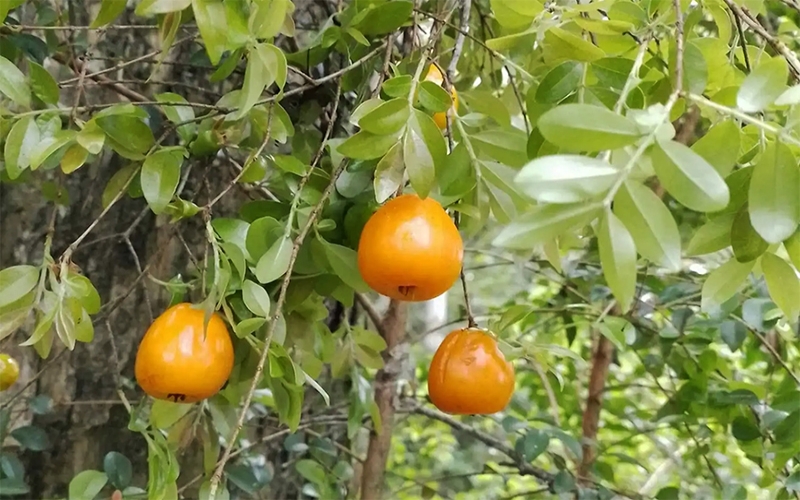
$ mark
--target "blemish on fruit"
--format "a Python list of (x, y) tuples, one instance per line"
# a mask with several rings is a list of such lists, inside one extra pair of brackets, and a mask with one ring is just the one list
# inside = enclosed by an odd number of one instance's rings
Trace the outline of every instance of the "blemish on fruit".
[(186, 399), (186, 395), (184, 394), (168, 394), (167, 397), (169, 399), (176, 403), (180, 401), (181, 402), (182, 402)]
[(399, 293), (405, 297), (408, 297), (413, 298), (416, 287), (414, 286), (398, 286), (398, 289)]

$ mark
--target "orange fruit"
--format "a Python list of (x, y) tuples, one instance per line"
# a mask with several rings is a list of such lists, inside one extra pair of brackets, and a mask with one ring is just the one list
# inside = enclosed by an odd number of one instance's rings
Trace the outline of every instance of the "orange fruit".
[(362, 231), (358, 247), (358, 268), (365, 282), (375, 291), (393, 299), (405, 301), (423, 301), (432, 299), (446, 292), (459, 277), (463, 258), (463, 242), (456, 226), (441, 205), (430, 197), (423, 199), (414, 194), (405, 194), (388, 201), (369, 218)]
[(193, 403), (207, 398), (217, 393), (226, 382), (232, 370), (234, 359), (234, 350), (226, 325), (218, 313), (213, 314), (204, 333), (204, 312), (187, 303), (181, 303), (169, 308), (153, 322), (145, 334), (138, 348), (135, 363), (135, 375), (138, 383), (146, 393), (154, 398), (183, 403)]
[(451, 414), (489, 414), (499, 412), (507, 406), (513, 394), (515, 383), (515, 372), (512, 364), (506, 360), (499, 348), (495, 339), (490, 333), (474, 328), (465, 328), (450, 332), (435, 353), (431, 363), (428, 378), (428, 389), (430, 398), (434, 405), (442, 411)]
[[(441, 86), (444, 81), (444, 75), (436, 64), (431, 64), (425, 78), (425, 80), (433, 82)], [(437, 112), (439, 113), (434, 113), (433, 118), (438, 127), (443, 130), (446, 129), (446, 112)], [(453, 100), (453, 104), (452, 108), (455, 114), (458, 109), (458, 104), (459, 102), (457, 90), (453, 86), (451, 89), (451, 95)]]
[(2, 353), (0, 356), (0, 391), (4, 391), (11, 387), (18, 379), (20, 370), (17, 361), (8, 354)]

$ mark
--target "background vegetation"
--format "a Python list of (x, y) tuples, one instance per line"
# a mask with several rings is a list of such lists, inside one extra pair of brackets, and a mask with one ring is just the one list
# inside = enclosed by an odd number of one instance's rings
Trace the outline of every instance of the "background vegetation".
[[(797, 56), (800, 7), (794, 0), (604, 0), (588, 2), (521, 0), (2, 0), (0, 38), (0, 348), (21, 360), (22, 376), (0, 399), (0, 497), (29, 498), (341, 498), (711, 498), (738, 499), (800, 498), (800, 354), (798, 350), (800, 223), (800, 61)], [(435, 198), (459, 217), (466, 247), (465, 283), (429, 305), (388, 304), (367, 289), (354, 265), (359, 231), (369, 213), (400, 188)], [(223, 312), (235, 337), (236, 365), (228, 385), (216, 396), (195, 406), (156, 402), (143, 396), (132, 377), (136, 345), (149, 324), (168, 305), (185, 299)], [(465, 325), (470, 314), (497, 334), (517, 370), (517, 391), (505, 412), (486, 417), (450, 417), (426, 401), (426, 370), (434, 348), (448, 330)], [(441, 130), (430, 117), (451, 107), (450, 87), (457, 90), (460, 104)], [(432, 61), (446, 74), (442, 86), (422, 80)]]

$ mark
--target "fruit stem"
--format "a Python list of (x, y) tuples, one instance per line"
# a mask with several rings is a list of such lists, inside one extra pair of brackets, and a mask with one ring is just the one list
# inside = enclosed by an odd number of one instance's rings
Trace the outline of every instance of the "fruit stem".
[[(478, 326), (473, 314), (466, 281), (463, 262), (462, 260), (462, 266), (460, 272), (460, 279), (462, 286), (462, 291), (464, 299), (464, 304), (466, 312), (468, 328), (474, 328)], [(456, 211), (454, 215), (454, 223), (458, 229), (460, 225), (460, 212)]]

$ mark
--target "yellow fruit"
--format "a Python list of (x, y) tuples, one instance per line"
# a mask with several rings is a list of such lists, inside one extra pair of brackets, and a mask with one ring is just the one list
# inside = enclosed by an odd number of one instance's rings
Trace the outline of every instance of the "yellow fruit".
[(16, 360), (7, 354), (3, 353), (0, 356), (0, 391), (5, 391), (17, 381), (19, 376), (19, 366)]
[[(437, 65), (431, 64), (425, 79), (427, 81), (431, 81), (441, 86), (444, 81), (444, 77)], [(438, 127), (443, 130), (446, 129), (447, 118), (446, 117), (446, 112), (437, 112), (439, 113), (434, 113), (433, 118)], [(454, 86), (451, 90), (451, 94), (453, 101), (453, 115), (457, 112), (459, 103), (458, 94)]]

